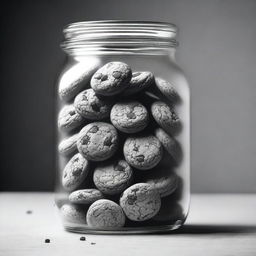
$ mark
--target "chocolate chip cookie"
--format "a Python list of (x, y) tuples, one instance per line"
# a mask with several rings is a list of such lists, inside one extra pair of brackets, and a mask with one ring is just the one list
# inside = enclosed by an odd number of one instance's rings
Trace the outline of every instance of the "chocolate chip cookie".
[(156, 77), (155, 80), (155, 84), (156, 86), (159, 90), (169, 101), (173, 103), (176, 102), (179, 98), (179, 96), (176, 90), (172, 84), (165, 80), (159, 77)]
[(59, 85), (58, 90), (60, 98), (65, 101), (69, 101), (73, 99), (78, 93), (88, 86), (88, 85), (93, 74), (96, 70), (98, 67), (97, 63), (90, 64), (81, 62), (76, 64), (66, 71), (62, 76), (59, 81)]
[(77, 142), (78, 151), (83, 155), (86, 159), (94, 161), (102, 161), (107, 159), (114, 155), (118, 147), (118, 134), (114, 126), (110, 124), (102, 122), (94, 122), (87, 125), (80, 131)]
[(62, 219), (66, 222), (81, 224), (86, 224), (86, 211), (83, 209), (81, 207), (69, 204), (65, 204), (61, 207), (60, 211)]
[(131, 80), (129, 83), (128, 87), (124, 91), (122, 94), (122, 96), (128, 96), (133, 95), (151, 86), (154, 82), (154, 77), (152, 73), (147, 71), (144, 71), (140, 72), (134, 72), (133, 71)]
[(127, 64), (120, 62), (109, 62), (95, 72), (91, 80), (91, 86), (94, 91), (98, 94), (108, 96), (116, 95), (117, 94), (124, 90), (128, 85), (130, 81), (132, 76), (132, 72), (130, 68)]
[(158, 170), (152, 177), (146, 180), (146, 184), (147, 183), (155, 187), (162, 198), (163, 197), (167, 196), (173, 193), (176, 189), (178, 185), (178, 176), (174, 173), (168, 173), (169, 170), (165, 170), (161, 172), (161, 170)]
[(80, 189), (82, 190), (77, 190), (73, 192), (69, 195), (69, 201), (76, 204), (90, 204), (100, 199), (103, 199), (104, 197), (104, 196), (99, 190), (95, 189)]
[(159, 163), (161, 159), (163, 154), (163, 150), (160, 141), (154, 136), (150, 135), (148, 136), (144, 136), (128, 137), (125, 142), (123, 150), (126, 161), (132, 166), (138, 169), (145, 170), (150, 169), (154, 167)]
[(71, 131), (76, 128), (80, 126), (84, 123), (84, 118), (79, 114), (78, 114), (73, 105), (65, 105), (60, 111), (58, 118), (58, 125), (59, 129), (65, 132), (67, 132)]
[(160, 196), (158, 192), (152, 185), (145, 183), (137, 183), (126, 189), (121, 196), (120, 200), (120, 204), (125, 214), (130, 220), (137, 221), (144, 221), (150, 219), (155, 216), (158, 212), (161, 206), (161, 201)]
[(64, 156), (68, 156), (76, 152), (77, 150), (77, 145), (76, 145), (78, 137), (78, 134), (75, 134), (62, 140), (59, 145), (58, 148), (59, 153)]
[(153, 117), (158, 124), (168, 133), (173, 135), (178, 133), (180, 131), (181, 127), (181, 122), (179, 118), (173, 109), (171, 109), (166, 103), (159, 101), (157, 101), (153, 103), (151, 107), (151, 112)]
[(95, 185), (102, 193), (110, 195), (118, 194), (122, 192), (131, 184), (133, 177), (133, 171), (132, 169), (126, 161), (122, 160), (115, 160), (117, 161), (102, 164), (96, 167), (95, 172), (94, 170), (93, 180)]
[(178, 163), (181, 161), (182, 157), (182, 150), (180, 145), (171, 135), (167, 134), (164, 130), (160, 128), (156, 128), (155, 133), (155, 135), (159, 140), (165, 149), (171, 156), (176, 163)]
[(110, 118), (113, 125), (119, 130), (126, 133), (135, 133), (141, 131), (147, 126), (149, 121), (149, 117), (147, 109), (140, 103), (136, 101), (126, 101), (124, 102), (120, 102), (115, 104), (112, 109), (111, 111)]
[(125, 223), (125, 217), (124, 213), (122, 209), (119, 205), (112, 201), (105, 199), (100, 199), (93, 203), (89, 208), (87, 212), (86, 219), (89, 227), (98, 228), (114, 228), (123, 227)]
[(101, 120), (108, 117), (110, 113), (111, 107), (112, 105), (110, 101), (99, 97), (96, 95), (93, 89), (88, 89), (83, 91), (77, 95), (74, 101), (74, 106), (77, 112), (82, 116), (87, 119), (94, 120)]
[(83, 182), (89, 171), (89, 163), (80, 153), (76, 153), (70, 160), (65, 167), (63, 171), (62, 182), (63, 187), (68, 191), (71, 191), (75, 189)]

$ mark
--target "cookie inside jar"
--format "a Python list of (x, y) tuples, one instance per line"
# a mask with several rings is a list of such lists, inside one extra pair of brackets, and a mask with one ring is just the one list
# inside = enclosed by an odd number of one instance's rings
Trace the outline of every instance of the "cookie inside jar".
[[(135, 56), (126, 52), (122, 53), (110, 54), (105, 48), (105, 53), (90, 54), (88, 49), (84, 49), (85, 56), (80, 53), (72, 58), (76, 61), (68, 64), (72, 67), (66, 69), (66, 72), (78, 70), (73, 79), (64, 72), (59, 80), (57, 125), (58, 133), (58, 140), (57, 151), (58, 159), (57, 172), (56, 201), (63, 224), (66, 230), (78, 232), (107, 233), (117, 232), (140, 233), (158, 232), (176, 229), (183, 224), (187, 216), (189, 201), (189, 97), (186, 81), (179, 69), (171, 62), (166, 65), (166, 56), (155, 56), (148, 53)], [(71, 25), (71, 31), (76, 30)]]

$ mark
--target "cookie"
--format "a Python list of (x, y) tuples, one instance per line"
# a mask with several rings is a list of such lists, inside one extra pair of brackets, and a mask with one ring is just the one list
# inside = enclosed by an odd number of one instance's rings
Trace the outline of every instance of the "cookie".
[(125, 223), (125, 217), (124, 213), (122, 209), (119, 205), (112, 201), (105, 199), (100, 199), (92, 204), (89, 208), (87, 212), (86, 219), (89, 227), (98, 228), (114, 228), (123, 227)]
[(151, 86), (154, 82), (154, 77), (152, 73), (147, 71), (143, 71), (141, 72), (134, 72), (132, 73), (132, 77), (127, 88), (126, 88), (122, 94), (122, 96), (128, 97), (127, 96), (133, 95)]
[(166, 197), (161, 200), (161, 207), (159, 211), (153, 218), (153, 220), (157, 221), (166, 222), (174, 222), (178, 220), (182, 220), (184, 219), (183, 212), (181, 205), (176, 202), (170, 201), (172, 200), (168, 197)]
[(62, 131), (67, 132), (71, 131), (76, 128), (80, 126), (84, 123), (84, 119), (81, 115), (77, 113), (73, 105), (66, 105), (60, 110), (58, 118), (58, 128)]
[(120, 200), (120, 204), (125, 214), (130, 220), (137, 221), (144, 221), (150, 219), (155, 216), (158, 212), (160, 208), (161, 204), (161, 200), (160, 196), (158, 192), (154, 187), (149, 184), (145, 183), (137, 183), (126, 189), (121, 196)]
[(71, 191), (75, 189), (83, 182), (89, 171), (89, 162), (79, 153), (77, 153), (71, 158), (65, 167), (63, 171), (62, 182), (63, 187), (68, 191)]
[(148, 125), (149, 121), (149, 117), (147, 109), (140, 103), (136, 101), (128, 101), (124, 102), (120, 102), (115, 104), (111, 110), (110, 118), (113, 125), (119, 130), (126, 133), (135, 133), (141, 131)]
[(93, 64), (88, 64), (88, 62), (87, 61), (85, 65), (82, 61), (73, 66), (65, 72), (63, 74), (59, 81), (58, 93), (60, 98), (65, 101), (69, 101), (73, 99), (77, 94), (88, 86), (90, 82), (91, 77), (98, 67), (97, 63)]
[(98, 94), (108, 96), (116, 95), (117, 94), (124, 90), (128, 85), (130, 81), (132, 76), (132, 72), (130, 68), (127, 64), (120, 62), (109, 62), (95, 72), (91, 79), (91, 86), (94, 91)]
[(167, 134), (164, 130), (160, 128), (156, 128), (155, 131), (155, 136), (158, 138), (162, 145), (165, 149), (171, 156), (176, 163), (178, 163), (181, 161), (182, 155), (182, 150), (180, 144), (171, 136)]
[(103, 199), (104, 197), (104, 196), (99, 190), (95, 189), (80, 189), (82, 190), (77, 190), (73, 192), (69, 195), (69, 201), (76, 204), (90, 204), (100, 199)]
[(125, 142), (123, 150), (126, 161), (132, 166), (138, 169), (145, 170), (150, 169), (154, 167), (159, 163), (161, 159), (163, 154), (163, 150), (160, 142), (155, 136), (149, 135), (150, 136), (146, 136), (128, 137)]
[[(178, 176), (174, 173), (168, 173), (169, 170), (165, 170), (161, 172), (161, 170), (158, 170), (158, 172), (154, 172), (155, 175), (151, 175), (156, 177), (152, 177), (146, 180), (146, 183), (151, 185), (157, 190), (161, 197), (164, 197), (169, 195), (173, 193), (176, 189), (178, 185)], [(170, 168), (168, 165), (167, 168), (169, 167)]]
[(66, 222), (68, 222), (80, 224), (86, 224), (86, 211), (78, 206), (68, 204), (65, 204), (61, 207), (60, 211), (62, 219)]
[(105, 194), (112, 195), (118, 194), (122, 192), (131, 184), (133, 177), (133, 171), (126, 161), (122, 160), (118, 160), (109, 163), (105, 163), (96, 167), (95, 172), (94, 170), (93, 180), (95, 185), (101, 192)]
[(58, 148), (59, 153), (64, 156), (68, 156), (76, 152), (77, 150), (77, 146), (76, 146), (78, 135), (79, 134), (75, 134), (71, 136), (62, 140), (59, 145)]
[(159, 77), (156, 77), (155, 80), (155, 84), (156, 86), (159, 90), (167, 99), (173, 103), (178, 101), (179, 97), (179, 96), (175, 88), (167, 81)]
[(79, 93), (76, 97), (74, 101), (74, 106), (77, 112), (82, 116), (87, 119), (92, 120), (101, 120), (108, 117), (110, 113), (111, 107), (112, 105), (109, 100), (103, 99), (104, 98), (99, 98), (95, 93), (93, 89), (88, 89)]
[(77, 143), (78, 150), (86, 159), (94, 161), (102, 161), (107, 159), (114, 155), (118, 147), (118, 134), (116, 130), (113, 125), (107, 123), (101, 122), (94, 122), (87, 125), (80, 131)]
[(172, 108), (171, 110), (171, 108), (165, 103), (160, 101), (155, 101), (151, 106), (151, 112), (153, 117), (158, 124), (168, 133), (173, 135), (178, 133), (180, 131), (181, 127), (181, 122), (179, 118)]

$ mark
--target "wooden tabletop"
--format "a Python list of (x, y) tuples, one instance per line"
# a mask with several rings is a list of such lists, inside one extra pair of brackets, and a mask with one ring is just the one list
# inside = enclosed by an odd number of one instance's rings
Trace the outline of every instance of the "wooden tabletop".
[[(64, 256), (68, 255), (75, 256), (116, 256), (138, 256), (210, 256), (256, 256), (256, 195), (252, 194), (196, 194), (192, 195), (191, 210), (185, 226), (177, 232), (165, 234), (151, 235), (84, 235), (87, 241), (80, 241), (81, 234), (71, 233), (64, 231), (58, 218), (53, 202), (53, 193), (0, 193), (0, 255), (3, 256), (39, 256), (43, 255), (52, 256)], [(50, 239), (50, 243), (45, 243), (46, 238)], [(30, 209), (31, 213), (26, 213)]]

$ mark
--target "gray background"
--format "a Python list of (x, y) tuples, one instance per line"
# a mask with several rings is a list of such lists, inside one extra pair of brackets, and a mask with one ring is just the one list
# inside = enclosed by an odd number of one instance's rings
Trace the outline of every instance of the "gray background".
[(52, 190), (54, 186), (54, 93), (54, 82), (64, 60), (64, 55), (59, 48), (59, 43), (62, 39), (62, 29), (64, 25), (74, 21), (105, 19), (125, 19), (167, 21), (175, 23), (180, 29), (178, 38), (180, 45), (177, 51), (177, 60), (186, 73), (191, 85), (192, 97), (192, 192), (256, 192), (256, 144), (255, 140), (256, 124), (255, 112), (256, 104), (256, 1), (240, 0), (205, 1), (163, 0), (159, 1), (139, 0), (122, 1), (118, 0), (42, 1), (14, 1), (10, 0), (1, 6), (1, 20), (0, 24), (1, 84), (1, 158), (0, 165), (1, 171), (0, 186), (1, 190)]

